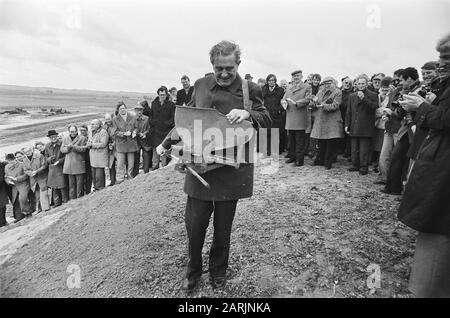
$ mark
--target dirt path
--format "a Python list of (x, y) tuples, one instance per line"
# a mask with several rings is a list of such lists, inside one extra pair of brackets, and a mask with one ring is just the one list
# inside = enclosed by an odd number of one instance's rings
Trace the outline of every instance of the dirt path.
[[(340, 159), (336, 169), (327, 171), (320, 167), (313, 167), (308, 159), (306, 166), (300, 168), (282, 164), (277, 174), (271, 175), (256, 171), (254, 197), (239, 202), (233, 229), (228, 283), (223, 291), (212, 291), (205, 273), (196, 297), (408, 297), (407, 284), (416, 234), (397, 221), (396, 212), (399, 203), (394, 197), (381, 194), (373, 183), (375, 175), (362, 176), (346, 170), (347, 163)], [(186, 264), (186, 236), (183, 217), (186, 198), (182, 190), (183, 175), (168, 167), (146, 175), (139, 175), (136, 179), (71, 202), (66, 207), (72, 209), (25, 245), (3, 264), (0, 271), (0, 286), (5, 297), (185, 297), (179, 288)], [(369, 274), (366, 269), (372, 263), (381, 268), (381, 287), (372, 295), (367, 285)], [(67, 288), (68, 268), (72, 263), (81, 269), (81, 288)], [(209, 227), (204, 250), (204, 262), (206, 267), (212, 232)]]

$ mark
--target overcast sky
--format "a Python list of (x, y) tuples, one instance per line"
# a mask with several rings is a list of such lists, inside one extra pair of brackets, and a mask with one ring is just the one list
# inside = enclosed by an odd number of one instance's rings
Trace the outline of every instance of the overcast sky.
[(0, 83), (5, 84), (122, 91), (155, 92), (160, 85), (180, 87), (180, 76), (187, 73), (192, 82), (212, 70), (208, 55), (211, 46), (223, 39), (233, 40), (241, 46), (242, 52), (241, 74), (251, 73), (255, 79), (274, 73), (279, 79), (290, 79), (290, 71), (301, 68), (305, 74), (317, 72), (323, 76), (330, 75), (340, 80), (344, 75), (354, 76), (361, 73), (371, 75), (376, 72), (392, 73), (397, 68), (411, 66), (419, 68), (424, 62), (438, 58), (435, 49), (436, 41), (450, 30), (450, 0), (356, 1), (230, 0), (215, 1), (195, 0), (144, 1), (136, 0), (83, 1), (69, 0), (0, 0)]

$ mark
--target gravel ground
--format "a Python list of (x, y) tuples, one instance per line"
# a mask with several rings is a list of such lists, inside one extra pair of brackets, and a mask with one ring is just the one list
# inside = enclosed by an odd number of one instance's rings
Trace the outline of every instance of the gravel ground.
[[(190, 297), (410, 297), (407, 286), (415, 241), (415, 232), (402, 225), (395, 217), (399, 204), (396, 197), (382, 194), (373, 183), (376, 177), (374, 173), (364, 176), (347, 171), (348, 163), (341, 158), (332, 170), (312, 166), (309, 158), (303, 167), (286, 165), (283, 159), (277, 174), (265, 174), (260, 165), (256, 170), (253, 198), (239, 201), (233, 228), (227, 286), (223, 290), (213, 291), (208, 283), (208, 274), (204, 273), (199, 289)], [(175, 171), (169, 166), (71, 202), (66, 205), (64, 214), (17, 250), (0, 268), (0, 291), (2, 297), (186, 297), (179, 287), (185, 270), (187, 245), (184, 223), (184, 208), (186, 197), (182, 190), (183, 175)], [(372, 264), (379, 265), (381, 272), (381, 287), (371, 291), (367, 285), (370, 274), (366, 268)], [(81, 275), (81, 288), (68, 288), (67, 282), (71, 274), (68, 270), (70, 264), (79, 266)], [(204, 249), (204, 267), (206, 270), (212, 234), (210, 223)]]

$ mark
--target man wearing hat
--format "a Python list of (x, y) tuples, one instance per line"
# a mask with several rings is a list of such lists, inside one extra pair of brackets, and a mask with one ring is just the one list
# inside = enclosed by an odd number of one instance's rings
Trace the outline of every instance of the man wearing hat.
[(139, 174), (139, 166), (142, 150), (143, 166), (144, 173), (148, 173), (151, 166), (152, 155), (152, 151), (151, 142), (149, 134), (150, 129), (148, 116), (143, 115), (143, 107), (141, 103), (137, 103), (134, 109), (136, 115), (137, 129), (137, 133), (136, 137), (139, 149), (135, 154), (134, 158), (133, 177)]
[(289, 140), (289, 150), (287, 163), (295, 162), (295, 166), (302, 166), (304, 163), (304, 158), (306, 150), (307, 140), (307, 134), (309, 134), (311, 130), (311, 115), (310, 111), (307, 107), (312, 98), (312, 89), (310, 85), (302, 82), (302, 70), (297, 70), (291, 73), (293, 80), (292, 86), (288, 87), (281, 102), (283, 107), (286, 109), (286, 130), (288, 130)]
[(54, 130), (49, 130), (47, 136), (51, 140), (45, 147), (45, 157), (48, 164), (49, 171), (48, 172), (47, 186), (52, 189), (52, 195), (55, 206), (59, 206), (63, 203), (65, 203), (69, 200), (68, 195), (68, 190), (65, 177), (63, 173), (63, 168), (65, 156), (61, 151), (62, 140), (61, 142), (58, 137), (58, 133)]
[(252, 82), (253, 77), (249, 74), (246, 74), (244, 78), (245, 78), (245, 80)]

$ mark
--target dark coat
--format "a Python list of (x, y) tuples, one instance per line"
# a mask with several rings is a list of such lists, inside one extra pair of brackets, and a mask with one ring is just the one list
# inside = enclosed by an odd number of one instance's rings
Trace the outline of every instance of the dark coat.
[[(67, 187), (64, 174), (63, 173), (63, 169), (65, 157), (64, 153), (62, 153), (60, 149), (63, 142), (58, 141), (54, 144), (50, 142), (45, 147), (45, 157), (48, 164), (48, 170), (47, 186), (51, 188), (57, 189), (61, 189)], [(56, 166), (54, 165), (58, 160), (58, 164)]]
[[(253, 163), (242, 163), (237, 169), (230, 166), (224, 166), (204, 173), (202, 176), (211, 186), (209, 190), (204, 186), (190, 173), (186, 173), (184, 188), (185, 193), (189, 196), (199, 199), (209, 201), (219, 201), (236, 200), (252, 196), (253, 190), (253, 181), (254, 167)], [(233, 109), (244, 109), (242, 83), (242, 79), (238, 74), (234, 82), (228, 87), (220, 87), (216, 82), (214, 76), (210, 76), (202, 78), (196, 81), (192, 100), (188, 106), (196, 107), (209, 108), (213, 107), (223, 114), (227, 114)], [(250, 111), (249, 111), (254, 127), (269, 127), (271, 119), (269, 114), (263, 105), (263, 101), (261, 88), (256, 83), (248, 82), (249, 90), (249, 98), (252, 104)], [(248, 151), (248, 142), (246, 145)]]
[(419, 126), (430, 129), (429, 135), (422, 144), (408, 181), (398, 214), (398, 219), (408, 226), (420, 232), (435, 233), (450, 235), (450, 80), (447, 80), (434, 105), (422, 103), (418, 109), (416, 115)]
[(345, 126), (346, 113), (348, 105), (349, 96), (351, 95), (352, 91), (351, 89), (346, 89), (348, 90), (342, 89), (341, 90), (342, 94), (342, 98), (340, 106), (340, 110), (344, 126)]
[(3, 207), (8, 204), (11, 194), (11, 189), (9, 185), (4, 181), (5, 173), (5, 166), (8, 164), (5, 162), (1, 162), (0, 160), (0, 208)]
[(284, 128), (283, 123), (283, 115), (285, 114), (285, 110), (281, 105), (281, 101), (284, 95), (284, 90), (276, 84), (275, 88), (271, 92), (267, 84), (263, 86), (262, 90), (264, 105), (271, 117), (272, 121), (271, 127), (276, 128)]
[[(138, 134), (136, 138), (138, 143), (138, 146), (146, 151), (150, 151), (152, 147), (151, 143), (150, 132), (149, 117), (145, 115), (142, 115), (142, 117), (136, 117), (137, 125), (137, 130)], [(139, 133), (141, 133), (146, 134), (144, 138), (139, 137)]]
[(375, 131), (375, 111), (378, 106), (378, 95), (366, 89), (363, 93), (365, 95), (362, 100), (357, 96), (357, 92), (353, 93), (349, 96), (349, 100), (346, 115), (346, 126), (349, 127), (350, 137), (372, 137)]
[(176, 100), (176, 105), (181, 105), (185, 104), (187, 105), (190, 101), (191, 100), (194, 89), (194, 88), (192, 85), (189, 89), (187, 95), (185, 89), (183, 88), (177, 91)]
[(152, 103), (149, 117), (150, 129), (150, 136), (151, 144), (154, 148), (161, 144), (164, 139), (172, 129), (174, 126), (174, 119), (175, 111), (176, 107), (174, 103), (166, 99), (161, 106), (161, 104), (158, 97)]
[(120, 153), (124, 153), (135, 152), (139, 150), (136, 138), (132, 138), (132, 136), (127, 136), (123, 135), (128, 131), (133, 132), (133, 131), (137, 132), (137, 126), (136, 117), (129, 113), (127, 114), (126, 123), (121, 115), (116, 115), (113, 119), (113, 134), (115, 137), (115, 148), (116, 152)]

